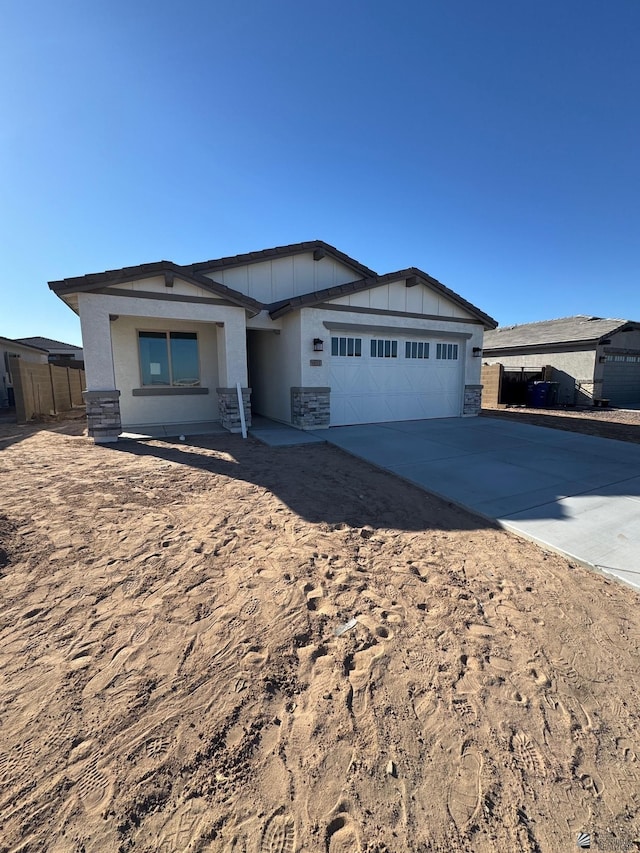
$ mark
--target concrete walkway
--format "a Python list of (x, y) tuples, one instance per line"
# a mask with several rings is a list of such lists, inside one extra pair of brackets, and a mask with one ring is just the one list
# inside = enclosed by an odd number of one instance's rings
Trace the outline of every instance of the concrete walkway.
[(199, 435), (222, 434), (230, 434), (216, 421), (191, 423), (187, 422), (175, 424), (153, 424), (127, 425), (118, 438), (123, 439), (143, 440), (163, 438), (176, 438), (182, 435), (186, 437)]
[(249, 429), (249, 434), (256, 438), (263, 443), (273, 447), (284, 447), (305, 444), (325, 443), (327, 431), (315, 433), (304, 431), (288, 425), (280, 423), (255, 414), (252, 418), (252, 425)]
[(640, 445), (495, 419), (480, 417), (401, 422), (333, 428), (316, 433), (317, 437), (492, 520), (547, 547), (605, 571), (640, 589)]

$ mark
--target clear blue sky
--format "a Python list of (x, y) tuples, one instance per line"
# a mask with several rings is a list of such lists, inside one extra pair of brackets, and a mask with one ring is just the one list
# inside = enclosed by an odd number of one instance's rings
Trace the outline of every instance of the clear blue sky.
[(1, 265), (0, 336), (42, 335), (80, 343), (78, 318), (48, 290), (46, 281), (161, 259), (186, 263), (318, 237), (382, 273), (415, 264), (505, 324), (583, 313), (640, 320), (640, 0), (424, 0), (412, 2), (269, 0), (0, 0), (0, 255)]

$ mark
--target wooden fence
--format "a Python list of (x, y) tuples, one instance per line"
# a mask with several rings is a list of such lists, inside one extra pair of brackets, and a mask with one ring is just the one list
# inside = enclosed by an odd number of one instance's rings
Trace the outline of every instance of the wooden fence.
[(23, 423), (41, 415), (53, 415), (69, 411), (74, 407), (84, 405), (82, 393), (86, 386), (84, 370), (39, 363), (29, 362), (12, 356), (9, 360), (10, 371), (13, 381), (17, 422)]

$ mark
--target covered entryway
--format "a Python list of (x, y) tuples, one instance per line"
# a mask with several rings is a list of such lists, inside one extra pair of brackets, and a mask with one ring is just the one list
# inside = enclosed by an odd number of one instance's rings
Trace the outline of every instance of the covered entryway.
[(465, 351), (465, 340), (428, 338), (424, 336), (362, 334), (350, 333), (332, 334), (330, 360), (331, 426), (450, 417), (459, 417), (462, 413), (463, 397), (463, 366)]

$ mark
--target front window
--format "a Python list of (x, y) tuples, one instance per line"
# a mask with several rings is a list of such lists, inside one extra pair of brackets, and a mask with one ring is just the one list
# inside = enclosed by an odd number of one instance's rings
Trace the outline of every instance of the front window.
[(190, 332), (162, 332), (140, 331), (138, 335), (142, 386), (174, 386), (191, 387), (200, 385), (199, 356), (197, 334)]

